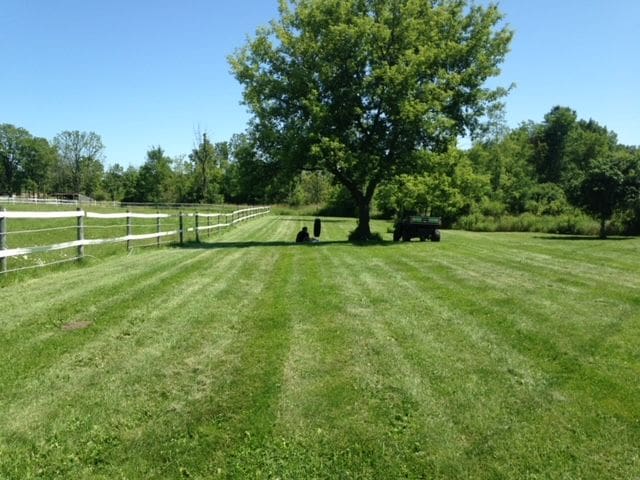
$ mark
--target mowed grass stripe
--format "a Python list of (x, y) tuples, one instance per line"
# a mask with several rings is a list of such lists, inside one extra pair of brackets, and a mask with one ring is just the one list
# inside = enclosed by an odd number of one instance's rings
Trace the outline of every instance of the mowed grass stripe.
[[(477, 288), (466, 287), (459, 275), (448, 290), (441, 295), (442, 299), (455, 298), (455, 307), (470, 313), (464, 321), (465, 326), (476, 324), (501, 337), (499, 344), (509, 343), (524, 355), (529, 357), (529, 364), (537, 365), (540, 378), (549, 382), (551, 398), (581, 402), (582, 406), (577, 410), (587, 418), (594, 416), (590, 398), (583, 399), (575, 396), (570, 387), (565, 387), (566, 380), (580, 384), (579, 392), (583, 394), (586, 384), (593, 388), (592, 382), (597, 384), (605, 378), (611, 378), (612, 371), (604, 373), (598, 366), (599, 361), (593, 351), (581, 345), (585, 338), (598, 344), (598, 332), (592, 332), (588, 323), (568, 312), (566, 316), (551, 317), (532, 333), (523, 333), (523, 322), (536, 326), (535, 311), (527, 311), (528, 295), (510, 297), (508, 303), (503, 302), (502, 306), (488, 295), (492, 290), (486, 289), (484, 295), (477, 297)], [(614, 385), (601, 384), (594, 390), (589, 391), (589, 395), (629, 398), (630, 390), (625, 385), (632, 385), (631, 390), (638, 391), (630, 376), (621, 381)], [(559, 336), (557, 332), (566, 322), (574, 323), (576, 332), (563, 332)], [(521, 372), (514, 370), (514, 379), (526, 383), (527, 379)], [(612, 409), (609, 414), (623, 413), (618, 409)], [(572, 439), (572, 445), (578, 445), (580, 440)], [(551, 457), (557, 456), (557, 451), (550, 450)], [(416, 275), (423, 275), (419, 268), (415, 268)], [(601, 472), (606, 471), (606, 464), (601, 464)], [(505, 278), (505, 285), (509, 285), (509, 279)], [(443, 283), (434, 283), (438, 288)], [(557, 463), (567, 462), (564, 458)], [(454, 290), (460, 292), (456, 296)], [(446, 276), (443, 271), (442, 279)], [(560, 390), (553, 390), (553, 386)]]
[[(544, 298), (545, 288), (535, 289), (544, 295), (534, 296), (528, 290), (522, 291), (518, 289), (517, 283), (512, 283), (509, 276), (505, 276), (505, 285), (513, 285), (509, 288), (502, 290), (481, 285), (466, 285), (468, 290), (481, 288), (485, 290), (485, 295), (478, 297), (463, 297), (468, 299), (457, 302), (458, 307), (464, 307), (466, 301), (470, 312), (474, 313), (474, 318), (482, 318), (482, 314), (492, 322), (502, 327), (513, 326), (521, 332), (529, 330), (552, 337), (557, 341), (567, 343), (562, 345), (562, 350), (571, 349), (584, 344), (586, 348), (592, 348), (591, 342), (598, 342), (604, 338), (603, 333), (611, 333), (618, 322), (618, 318), (609, 318), (604, 311), (594, 310), (591, 304), (583, 305), (583, 295), (576, 297), (558, 294), (553, 302)], [(451, 296), (453, 290), (465, 288), (464, 273), (460, 273), (456, 279), (450, 290), (443, 294), (444, 298)], [(541, 288), (546, 281), (544, 277), (536, 278), (532, 275), (532, 280), (540, 283)], [(592, 329), (577, 328), (585, 325), (585, 319), (589, 319), (588, 326)], [(560, 329), (563, 335), (553, 335)], [(416, 273), (421, 275), (420, 269), (416, 268)], [(407, 268), (414, 268), (414, 265), (406, 265)], [(587, 313), (597, 313), (591, 316)], [(627, 323), (633, 326), (633, 321)], [(584, 298), (589, 298), (585, 293)], [(512, 308), (517, 304), (517, 309)]]
[[(457, 258), (449, 257), (439, 258), (433, 262), (442, 262), (447, 270), (456, 272), (458, 282), (476, 290), (484, 290), (486, 299), (493, 305), (503, 303), (508, 316), (518, 316), (535, 328), (548, 328), (550, 322), (562, 320), (552, 328), (561, 328), (568, 336), (573, 332), (589, 333), (581, 329), (576, 330), (588, 318), (594, 330), (589, 338), (602, 338), (605, 330), (611, 332), (611, 326), (621, 319), (634, 317), (633, 299), (637, 294), (637, 288), (623, 289), (618, 285), (607, 282), (593, 284), (590, 280), (582, 277), (580, 271), (576, 272), (574, 283), (593, 286), (590, 289), (573, 287), (567, 288), (568, 279), (564, 276), (552, 281), (544, 272), (531, 267), (530, 263), (524, 261), (508, 264), (498, 265), (498, 261), (492, 264), (485, 260), (486, 256), (483, 251), (481, 259), (475, 258), (473, 263), (466, 265)], [(593, 295), (593, 287), (598, 293), (597, 297)], [(526, 284), (522, 284), (521, 278), (526, 278)], [(475, 305), (482, 301), (473, 299)]]
[[(101, 337), (104, 329), (113, 328), (114, 322), (121, 322), (127, 317), (132, 321), (145, 317), (143, 313), (137, 314), (137, 308), (148, 309), (156, 298), (161, 306), (164, 293), (172, 290), (177, 293), (174, 282), (180, 282), (180, 272), (185, 272), (191, 267), (203, 268), (206, 263), (203, 259), (195, 256), (186, 257), (179, 255), (173, 257), (170, 264), (163, 258), (158, 257), (158, 262), (135, 258), (127, 260), (132, 268), (115, 275), (101, 273), (93, 279), (86, 281), (83, 287), (76, 288), (73, 295), (64, 303), (55, 303), (55, 307), (47, 308), (46, 302), (42, 302), (39, 310), (29, 312), (30, 316), (16, 322), (19, 326), (6, 333), (6, 341), (10, 342), (17, 348), (0, 353), (0, 359), (4, 354), (12, 356), (5, 359), (16, 367), (3, 373), (11, 375), (19, 372), (28, 373), (27, 369), (38, 371), (42, 366), (51, 364), (52, 356), (63, 355), (71, 349), (77, 349), (79, 342), (87, 342), (96, 337)], [(75, 338), (62, 328), (87, 321), (92, 327)], [(152, 268), (142, 273), (134, 266), (138, 262), (146, 263)], [(66, 287), (61, 279), (57, 285), (62, 293)], [(94, 270), (88, 269), (87, 274), (89, 279)], [(113, 277), (119, 278), (116, 283), (109, 279)], [(9, 378), (2, 378), (5, 383)]]
[[(190, 471), (196, 469), (206, 476), (221, 473), (235, 477), (255, 465), (255, 451), (268, 441), (275, 420), (285, 354), (288, 350), (290, 319), (286, 304), (282, 302), (282, 293), (286, 288), (292, 263), (286, 256), (271, 255), (272, 262), (268, 272), (263, 272), (264, 295), (259, 296), (259, 302), (248, 305), (246, 309), (236, 312), (242, 322), (228, 356), (216, 366), (215, 375), (223, 380), (207, 394), (204, 400), (189, 407), (184, 421), (193, 428), (189, 437), (183, 440), (182, 445), (176, 447), (187, 461), (181, 465), (176, 464), (161, 451), (157, 452), (158, 457), (166, 460), (161, 476), (166, 476), (180, 468)], [(165, 449), (155, 433), (145, 438), (149, 449)], [(179, 423), (176, 427), (177, 435), (184, 431), (184, 426)], [(256, 265), (248, 263), (254, 270)], [(193, 463), (187, 459), (194, 457)]]
[[(518, 383), (522, 382), (526, 384), (530, 382), (530, 378), (528, 379), (526, 375), (523, 375), (523, 372), (516, 370), (511, 367), (508, 367), (509, 373), (513, 375)], [(456, 289), (460, 290), (460, 288), (457, 281), (454, 281), (451, 290), (452, 292)], [(428, 294), (429, 289), (425, 289), (425, 292), (423, 293), (423, 297)], [(541, 371), (537, 374), (541, 378), (545, 378)], [(443, 272), (438, 272), (437, 275), (446, 276)], [(461, 350), (465, 351), (464, 345), (460, 345)], [(463, 324), (466, 324), (468, 319), (463, 319)], [(443, 298), (447, 298), (449, 295), (444, 295)], [(360, 289), (356, 289), (356, 291), (360, 291)]]
[[(494, 307), (503, 304), (504, 313), (490, 314), (493, 319), (502, 318), (507, 320), (507, 324), (514, 324), (519, 328), (553, 337), (560, 346), (560, 350), (570, 353), (578, 347), (578, 351), (574, 353), (579, 357), (589, 354), (594, 357), (596, 362), (603, 360), (608, 349), (607, 342), (619, 343), (620, 338), (637, 332), (638, 310), (634, 304), (638, 294), (638, 279), (635, 280), (636, 288), (621, 288), (610, 281), (593, 283), (590, 279), (582, 277), (581, 270), (576, 271), (574, 283), (579, 283), (590, 288), (564, 287), (571, 280), (565, 276), (552, 283), (542, 270), (532, 269), (525, 261), (512, 267), (528, 275), (532, 288), (522, 289), (514, 276), (502, 270), (501, 274), (509, 288), (500, 289), (493, 287), (494, 295), (488, 299)], [(459, 267), (461, 284), (465, 282), (465, 270)], [(480, 262), (473, 261), (470, 271)], [(482, 275), (476, 275), (481, 283)], [(481, 302), (473, 301), (474, 306)], [(600, 349), (604, 355), (600, 358)]]
[[(357, 416), (367, 417), (374, 426), (367, 435), (365, 427), (357, 436), (368, 441), (357, 445), (344, 445), (337, 455), (357, 457), (370, 467), (368, 473), (385, 464), (397, 463), (416, 472), (429, 463), (429, 458), (435, 451), (448, 452), (453, 457), (459, 454), (460, 445), (443, 439), (441, 431), (450, 431), (439, 427), (450, 422), (449, 398), (439, 402), (433, 399), (433, 390), (442, 384), (441, 377), (429, 378), (429, 372), (440, 364), (447, 353), (435, 342), (421, 342), (425, 338), (420, 335), (425, 326), (421, 321), (429, 321), (428, 311), (423, 317), (413, 316), (414, 324), (408, 326), (400, 314), (394, 314), (397, 307), (415, 299), (415, 291), (409, 291), (407, 296), (402, 295), (405, 285), (398, 285), (399, 289), (389, 290), (389, 268), (362, 276), (363, 286), (358, 277), (354, 278), (355, 264), (367, 260), (368, 254), (351, 262), (335, 254), (330, 270), (337, 273), (336, 265), (340, 266), (348, 283), (338, 290), (358, 292), (351, 299), (349, 294), (340, 307), (344, 312), (339, 325), (323, 325), (317, 332), (337, 332), (331, 337), (347, 351), (338, 356), (343, 360), (338, 366), (322, 362), (332, 373), (329, 380), (335, 383), (343, 369), (353, 369), (342, 383), (342, 396), (349, 398), (349, 390), (356, 393), (357, 400), (353, 409)], [(411, 427), (416, 424), (425, 425), (419, 432), (423, 442), (410, 442), (417, 448), (405, 458), (399, 458), (393, 447), (404, 442), (396, 442), (390, 432), (402, 432), (401, 438), (406, 441)], [(319, 412), (330, 412), (330, 404), (319, 392), (332, 392), (321, 381), (319, 386), (307, 381), (311, 386), (299, 396), (312, 405), (320, 405)], [(420, 350), (431, 352), (430, 358), (416, 363), (416, 352), (410, 351), (407, 337), (417, 337)], [(371, 457), (373, 445), (386, 442), (386, 455), (381, 458)], [(366, 305), (373, 297), (389, 308), (372, 309)], [(313, 419), (321, 426), (324, 422), (317, 412), (307, 412), (306, 418)], [(444, 470), (451, 474), (457, 472), (454, 460)], [(345, 422), (366, 425), (368, 422), (359, 422), (346, 415)], [(313, 324), (314, 315), (308, 315), (307, 321)], [(326, 396), (335, 400), (336, 394), (327, 393)], [(332, 305), (332, 297), (330, 292), (326, 300)], [(380, 281), (373, 291), (366, 291), (372, 289), (379, 277)], [(358, 254), (350, 251), (350, 259)], [(424, 440), (431, 435), (431, 442)], [(406, 324), (398, 329), (397, 324)], [(379, 422), (371, 422), (374, 417)]]
[[(331, 399), (335, 402), (335, 383), (341, 391), (340, 395), (349, 398), (349, 389), (357, 395), (353, 410), (357, 416), (372, 417), (382, 414), (384, 420), (368, 435), (358, 435), (374, 444), (380, 441), (388, 443), (387, 453), (396, 458), (392, 446), (398, 444), (388, 438), (387, 433), (394, 430), (394, 423), (398, 425), (396, 430), (400, 430), (403, 422), (410, 423), (407, 418), (410, 414), (415, 420), (415, 414), (406, 404), (427, 405), (426, 410), (432, 418), (447, 419), (446, 408), (435, 409), (434, 402), (424, 401), (430, 389), (421, 378), (421, 370), (402, 360), (402, 353), (407, 346), (404, 338), (399, 344), (389, 331), (384, 319), (388, 318), (392, 325), (403, 320), (392, 314), (394, 309), (408, 298), (398, 298), (398, 302), (393, 301), (393, 293), (385, 294), (382, 290), (388, 290), (387, 272), (373, 272), (365, 277), (365, 283), (370, 287), (375, 278), (383, 279), (379, 284), (384, 287), (374, 292), (368, 292), (351, 273), (355, 269), (346, 258), (334, 255), (334, 262), (327, 258), (332, 273), (341, 272), (350, 283), (338, 289), (326, 291), (327, 285), (319, 281), (315, 286), (326, 293), (324, 310), (336, 308), (343, 310), (341, 320), (330, 324), (322, 323), (315, 329), (308, 325), (316, 325), (318, 316), (312, 307), (305, 317), (305, 335), (300, 337), (307, 340), (307, 349), (300, 348), (303, 355), (290, 363), (297, 365), (310, 365), (304, 371), (314, 367), (320, 373), (325, 369), (333, 373), (324, 377), (327, 381), (316, 383), (306, 380), (306, 389), (297, 396), (311, 408), (316, 407), (316, 411), (308, 411), (297, 416), (315, 420), (317, 425), (328, 423), (317, 417), (324, 412), (331, 412)], [(337, 365), (322, 360), (322, 352), (311, 354), (306, 350), (313, 345), (326, 345), (329, 337), (342, 348), (340, 355), (332, 357), (343, 360)], [(357, 455), (362, 459), (371, 457), (366, 445), (344, 445), (343, 455)], [(377, 309), (375, 313), (365, 305), (370, 298), (378, 298), (382, 304), (391, 303), (390, 311)], [(345, 299), (337, 306), (334, 296), (337, 291), (345, 292), (350, 290), (359, 292), (360, 296)], [(338, 383), (342, 369), (349, 368), (355, 370), (349, 372), (342, 384)], [(404, 460), (415, 465), (417, 457), (426, 453), (420, 448), (416, 450), (416, 457)], [(312, 331), (323, 338), (324, 342), (308, 341)], [(405, 364), (398, 378), (393, 373), (398, 364)], [(442, 430), (434, 428), (422, 430), (422, 434)], [(288, 400), (287, 404), (300, 406), (300, 402)], [(390, 345), (400, 345), (404, 348), (393, 348), (388, 352)], [(430, 449), (443, 443), (439, 435), (440, 442), (432, 444)], [(362, 383), (353, 385), (354, 378), (360, 379)], [(415, 390), (423, 390), (416, 400)], [(345, 421), (353, 424), (353, 419), (346, 417)], [(376, 409), (386, 411), (373, 415)], [(429, 345), (422, 345), (422, 349), (429, 350)], [(407, 383), (406, 379), (410, 379), (405, 390), (401, 387)], [(311, 362), (314, 357), (319, 357), (316, 363)], [(335, 269), (336, 265), (341, 266), (342, 271)], [(367, 258), (361, 258), (353, 261), (360, 262)], [(295, 391), (302, 389), (297, 384)], [(339, 273), (335, 278), (342, 278)]]
[[(255, 452), (268, 477), (289, 474), (293, 478), (307, 478), (320, 472), (327, 478), (339, 477), (346, 472), (356, 478), (375, 477), (379, 466), (399, 463), (393, 440), (388, 438), (387, 431), (392, 425), (379, 412), (379, 405), (389, 399), (371, 395), (372, 369), (363, 346), (364, 339), (369, 332), (349, 315), (348, 304), (342, 294), (342, 274), (349, 273), (344, 269), (333, 270), (332, 258), (342, 258), (324, 246), (311, 246), (299, 250), (300, 264), (290, 291), (299, 300), (292, 305), (294, 322), (279, 409), (278, 427), (264, 450)], [(381, 444), (385, 453), (375, 452)], [(281, 465), (290, 465), (290, 469), (282, 469)]]
[[(84, 268), (54, 273), (45, 277), (31, 280), (22, 285), (4, 288), (0, 292), (3, 304), (17, 313), (11, 317), (7, 316), (2, 319), (4, 329), (22, 327), (21, 321), (27, 322), (50, 321), (38, 315), (39, 311), (55, 308), (68, 309), (70, 305), (78, 304), (78, 298), (91, 296), (95, 293), (107, 296), (109, 292), (121, 285), (127, 285), (127, 290), (131, 290), (137, 285), (144, 285), (145, 278), (155, 279), (158, 274), (177, 264), (174, 252), (164, 250), (160, 252), (147, 252), (150, 257), (145, 255), (143, 260), (137, 261), (138, 255), (117, 258)], [(102, 273), (93, 277), (92, 273), (97, 269)], [(23, 292), (33, 292), (28, 300)]]
[[(232, 257), (221, 262), (214, 262), (219, 272), (223, 273), (216, 275), (214, 283), (222, 290), (226, 290), (229, 299), (218, 299), (219, 292), (207, 292), (211, 295), (205, 297), (204, 303), (200, 298), (195, 299), (197, 304), (206, 304), (205, 310), (212, 312), (233, 312), (237, 321), (238, 316), (244, 323), (244, 316), (243, 305), (255, 302), (260, 298), (260, 291), (248, 291), (238, 288), (238, 284), (229, 279), (241, 278), (248, 283), (250, 289), (255, 289), (256, 285), (263, 288), (262, 278), (270, 274), (274, 257), (266, 257), (267, 261), (263, 268), (256, 269), (256, 264), (252, 260), (254, 253), (245, 249), (241, 250), (236, 249), (229, 253)], [(119, 356), (118, 352), (109, 359), (102, 358), (109, 342), (105, 342), (104, 348), (100, 348), (99, 341), (93, 342), (85, 351), (77, 352), (73, 356), (92, 360), (99, 359), (97, 365), (92, 362), (86, 365), (89, 370), (98, 370), (90, 380), (97, 375), (102, 376), (115, 370), (115, 376), (136, 369), (143, 373), (144, 378), (137, 378), (129, 379), (125, 376), (123, 382), (107, 382), (104, 389), (105, 395), (101, 395), (100, 389), (93, 395), (92, 402), (96, 399), (107, 398), (112, 390), (127, 392), (127, 384), (140, 384), (136, 380), (148, 382), (150, 373), (154, 371), (153, 366), (148, 363), (154, 363), (160, 371), (150, 376), (157, 381), (152, 383), (163, 386), (167, 384), (172, 377), (165, 374), (166, 362), (162, 353), (157, 351), (158, 347), (154, 346), (150, 340), (150, 345), (140, 342), (138, 337), (135, 347), (138, 354), (134, 356), (133, 361), (128, 362), (130, 366), (118, 364), (116, 360)], [(167, 309), (165, 304), (165, 314), (156, 315), (158, 326), (151, 328), (149, 318), (145, 319), (144, 327), (145, 331), (157, 330), (157, 334), (153, 338), (154, 343), (160, 340), (159, 345), (166, 347), (165, 343), (167, 342), (176, 347), (176, 354), (180, 355), (190, 351), (180, 337), (180, 332), (173, 330), (171, 323), (163, 323), (176, 313), (174, 308)], [(185, 322), (182, 326), (183, 335), (193, 337), (194, 321), (198, 318), (202, 318), (202, 312), (190, 310)], [(238, 348), (242, 343), (242, 338), (237, 338), (238, 333), (244, 335), (246, 329), (238, 327), (232, 330), (236, 336), (233, 340), (226, 339), (225, 345), (237, 352)], [(177, 308), (178, 312), (184, 312), (185, 301), (181, 300), (177, 302), (165, 297), (160, 302)], [(78, 391), (81, 399), (86, 390), (79, 381), (75, 385), (69, 385), (68, 391)], [(121, 408), (122, 402), (116, 402), (119, 410), (105, 413), (107, 419), (112, 415), (116, 418), (122, 416)], [(220, 326), (221, 330), (230, 329), (233, 318), (226, 317)], [(146, 311), (153, 312), (161, 305), (152, 305), (155, 299), (151, 298), (151, 304), (144, 307)], [(25, 419), (29, 417), (22, 412), (12, 412), (9, 417)], [(163, 441), (158, 441), (158, 436), (154, 435), (149, 438), (154, 444), (167, 445)], [(185, 299), (185, 290), (176, 290), (175, 298)], [(192, 285), (193, 279), (182, 278), (179, 285)], [(198, 363), (197, 357), (192, 355), (186, 365), (193, 365)], [(178, 406), (184, 392), (177, 392), (175, 402)], [(240, 266), (241, 268), (229, 269), (228, 264)], [(57, 365), (52, 368), (52, 371), (57, 371), (63, 366)], [(260, 304), (256, 309), (262, 313), (264, 305)], [(130, 314), (133, 319), (139, 316), (135, 311)], [(168, 361), (174, 356), (168, 352), (166, 356)], [(56, 392), (60, 397), (65, 398), (64, 392)], [(239, 256), (245, 257), (243, 262), (237, 262)], [(161, 387), (161, 396), (168, 394)], [(155, 399), (151, 397), (149, 404), (153, 405)], [(201, 382), (200, 391), (204, 388), (205, 382)], [(106, 334), (112, 336), (111, 332), (105, 331), (102, 336)], [(219, 251), (209, 250), (208, 254)], [(142, 357), (152, 357), (146, 361)], [(136, 404), (140, 402), (141, 398), (137, 398)], [(199, 283), (212, 281), (207, 279)], [(97, 417), (93, 421), (100, 422)], [(205, 263), (201, 257), (200, 263)], [(132, 336), (130, 330), (127, 336)], [(149, 427), (153, 430), (154, 424)], [(149, 389), (144, 389), (147, 394)], [(110, 398), (110, 403), (115, 399)], [(56, 410), (54, 405), (51, 410)], [(254, 283), (252, 277), (256, 277)], [(189, 289), (193, 290), (193, 285)], [(253, 351), (253, 347), (248, 350)], [(88, 386), (92, 386), (90, 381)], [(130, 451), (125, 449), (125, 453)], [(192, 295), (186, 295), (187, 298)], [(122, 358), (131, 358), (126, 356)], [(147, 350), (151, 351), (150, 355)], [(157, 457), (155, 463), (157, 464)]]
[[(396, 463), (398, 469), (407, 471), (413, 477), (424, 471), (454, 476), (458, 470), (455, 458), (459, 455), (462, 439), (457, 430), (450, 409), (450, 398), (443, 400), (439, 390), (443, 386), (441, 360), (446, 357), (452, 364), (450, 345), (440, 342), (434, 337), (432, 324), (443, 314), (437, 310), (437, 306), (423, 289), (413, 288), (410, 281), (397, 275), (396, 259), (393, 250), (362, 250), (346, 259), (346, 271), (357, 271), (356, 265), (368, 262), (369, 267), (366, 273), (352, 277), (351, 295), (347, 294), (347, 305), (358, 305), (348, 309), (351, 320), (360, 325), (361, 333), (355, 348), (363, 353), (362, 374), (371, 409), (380, 417), (377, 436), (385, 442), (387, 455), (375, 468), (384, 468), (385, 463)], [(433, 458), (440, 458), (440, 464), (436, 467)], [(386, 260), (370, 261), (370, 257)], [(400, 447), (410, 445), (410, 449)]]
[[(131, 349), (135, 352), (145, 351), (146, 342), (150, 342), (155, 348), (172, 324), (166, 322), (167, 317), (182, 318), (179, 313), (182, 306), (190, 302), (198, 303), (200, 299), (192, 295), (209, 282), (202, 272), (206, 260), (200, 255), (181, 262), (172, 271), (180, 281), (178, 270), (183, 272), (191, 266), (190, 274), (195, 276), (189, 281), (182, 279), (183, 285), (188, 285), (187, 289), (178, 289), (167, 282), (165, 274), (155, 276), (159, 280), (152, 285), (157, 289), (153, 292), (148, 284), (141, 287), (148, 295), (139, 295), (140, 291), (135, 288), (127, 295), (115, 295), (114, 302), (98, 310), (93, 310), (92, 317), (97, 320), (84, 331), (64, 331), (55, 323), (42, 338), (39, 345), (30, 345), (19, 350), (24, 357), (21, 362), (27, 363), (31, 361), (38, 374), (33, 376), (31, 384), (17, 384), (15, 392), (25, 398), (44, 388), (44, 391), (63, 398), (68, 398), (67, 392), (83, 393), (82, 383), (90, 383), (98, 376), (103, 376), (112, 369), (120, 373), (120, 362), (136, 356), (125, 350)], [(40, 403), (45, 408), (56, 409), (47, 395), (43, 395), (37, 404), (22, 405), (40, 412), (42, 417), (48, 413), (39, 409)], [(10, 419), (23, 419), (31, 417), (23, 412), (7, 412)], [(82, 299), (84, 307), (91, 310), (91, 297)], [(169, 342), (176, 342), (175, 332), (169, 332)], [(159, 344), (166, 347), (167, 339)], [(34, 351), (38, 361), (34, 363)], [(134, 339), (135, 343), (125, 341)], [(80, 310), (83, 306), (75, 306)]]
[[(188, 332), (198, 331), (199, 335), (175, 344), (175, 349), (168, 350), (156, 360), (157, 365), (164, 366), (155, 370), (157, 387), (148, 392), (150, 404), (163, 405), (169, 401), (171, 408), (168, 412), (158, 411), (163, 420), (150, 422), (130, 446), (150, 453), (136, 461), (144, 471), (156, 473), (161, 478), (174, 475), (182, 469), (191, 470), (196, 467), (211, 473), (224, 466), (224, 461), (235, 449), (231, 447), (245, 439), (245, 433), (255, 423), (250, 420), (252, 408), (256, 418), (267, 418), (268, 405), (261, 404), (255, 399), (262, 399), (265, 391), (274, 377), (270, 369), (279, 362), (263, 358), (260, 354), (273, 355), (273, 349), (262, 348), (256, 353), (256, 344), (263, 342), (263, 300), (260, 291), (250, 292), (236, 304), (233, 298), (237, 294), (227, 290), (228, 296), (222, 295), (209, 306), (215, 308), (220, 319), (218, 327), (192, 325)], [(265, 269), (256, 269), (255, 263), (248, 262), (244, 265), (248, 270), (239, 272), (249, 281), (254, 274), (263, 287), (269, 287), (269, 276), (274, 266), (270, 261)], [(193, 457), (197, 459), (195, 467), (188, 459)], [(202, 458), (207, 458), (206, 465), (202, 465)], [(223, 448), (229, 444), (229, 451)], [(173, 387), (167, 392), (168, 385)]]
[[(640, 249), (635, 241), (628, 239), (605, 241), (586, 238), (562, 237), (541, 234), (537, 235), (517, 233), (505, 233), (483, 234), (468, 232), (454, 232), (457, 246), (463, 246), (465, 251), (472, 252), (474, 256), (489, 259), (494, 263), (516, 264), (522, 262), (531, 268), (539, 267), (541, 274), (548, 276), (551, 271), (566, 281), (578, 274), (592, 282), (608, 283), (612, 279), (616, 285), (623, 284), (630, 287), (638, 287), (638, 271)], [(610, 247), (615, 243), (615, 248)]]
[[(492, 405), (495, 409), (503, 403), (487, 396), (487, 382), (512, 384), (505, 371), (509, 368), (527, 371), (529, 376), (534, 376), (519, 354), (508, 346), (496, 343), (492, 334), (473, 322), (473, 318), (448, 300), (456, 293), (460, 293), (461, 287), (456, 278), (448, 279), (448, 272), (425, 264), (417, 266), (415, 260), (404, 265), (402, 260), (394, 260), (393, 266), (407, 279), (398, 290), (399, 294), (394, 309), (401, 312), (403, 305), (413, 305), (408, 309), (413, 315), (395, 315), (391, 312), (381, 317), (388, 337), (397, 343), (408, 364), (412, 366), (416, 376), (429, 386), (430, 395), (438, 400), (434, 403), (434, 414), (440, 412), (461, 430), (457, 443), (449, 444), (448, 448), (459, 453), (478, 440), (472, 437), (474, 420), (484, 421), (474, 414), (466, 418), (467, 413), (475, 410), (469, 403), (481, 398), (488, 400), (481, 406), (485, 415), (490, 415)], [(503, 388), (504, 384), (493, 386)], [(385, 283), (380, 282), (380, 289)], [(420, 279), (423, 275), (427, 280)]]

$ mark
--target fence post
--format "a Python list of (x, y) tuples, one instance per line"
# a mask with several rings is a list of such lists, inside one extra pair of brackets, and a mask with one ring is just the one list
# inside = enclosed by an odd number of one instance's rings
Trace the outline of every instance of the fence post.
[[(132, 233), (132, 229), (131, 218), (129, 209), (127, 209), (126, 224), (126, 236), (130, 237)], [(131, 251), (131, 240), (127, 237), (127, 251)]]
[[(7, 230), (7, 224), (5, 216), (0, 217), (0, 250), (4, 250), (7, 249), (7, 242), (6, 238)], [(1, 268), (3, 274), (7, 271), (7, 257), (2, 257), (1, 262)], [(3, 213), (7, 211), (4, 206), (0, 209)]]
[(199, 243), (200, 243), (199, 227), (199, 220), (198, 211), (196, 210), (194, 215), (195, 219), (195, 234), (196, 242)]
[(211, 235), (210, 222), (210, 217), (208, 213), (207, 216), (207, 236), (209, 239)]
[(156, 219), (156, 233), (158, 234), (157, 239), (157, 247), (160, 247), (160, 238), (159, 234), (161, 233), (161, 222), (160, 213), (161, 212), (157, 211), (158, 216)]
[(184, 212), (180, 211), (179, 216), (179, 241), (180, 245), (183, 245), (184, 241), (184, 224), (183, 213)]
[[(78, 246), (78, 251), (77, 249), (79, 260), (82, 260), (84, 256), (84, 246), (83, 242), (85, 237), (84, 232), (84, 215), (77, 217), (77, 240), (80, 242)], [(81, 207), (77, 207), (77, 211), (81, 211)]]

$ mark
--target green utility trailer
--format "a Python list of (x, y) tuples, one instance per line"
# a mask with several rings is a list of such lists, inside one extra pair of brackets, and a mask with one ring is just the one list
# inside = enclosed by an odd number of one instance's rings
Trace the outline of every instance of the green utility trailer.
[(429, 239), (434, 242), (439, 242), (441, 237), (439, 228), (441, 225), (441, 218), (435, 217), (414, 215), (403, 218), (396, 222), (394, 229), (393, 240), (397, 241), (401, 240), (405, 241), (409, 241), (413, 238), (419, 238), (421, 242)]

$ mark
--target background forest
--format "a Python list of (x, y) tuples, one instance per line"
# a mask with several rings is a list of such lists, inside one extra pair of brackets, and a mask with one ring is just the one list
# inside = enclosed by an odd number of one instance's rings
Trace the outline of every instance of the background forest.
[[(572, 234), (636, 234), (640, 232), (640, 148), (618, 144), (616, 134), (593, 120), (580, 119), (571, 108), (556, 106), (549, 111), (541, 122), (527, 121), (514, 130), (498, 124), (491, 132), (464, 149), (454, 145), (442, 154), (423, 152), (419, 156), (421, 174), (398, 176), (378, 187), (373, 206), (377, 216), (388, 218), (409, 213), (423, 213), (441, 216), (445, 225), (472, 230), (541, 231)], [(314, 171), (295, 173), (284, 171), (258, 151), (250, 134), (235, 134), (229, 141), (212, 143), (206, 134), (198, 134), (191, 154), (177, 157), (168, 157), (160, 146), (151, 148), (140, 166), (126, 168), (117, 163), (105, 166), (104, 146), (100, 136), (94, 132), (64, 131), (51, 140), (35, 137), (25, 129), (3, 123), (0, 127), (0, 194), (42, 196), (56, 194), (83, 194), (95, 199), (121, 202), (283, 204), (304, 209), (313, 214), (352, 216), (356, 211), (351, 196), (325, 173)]]

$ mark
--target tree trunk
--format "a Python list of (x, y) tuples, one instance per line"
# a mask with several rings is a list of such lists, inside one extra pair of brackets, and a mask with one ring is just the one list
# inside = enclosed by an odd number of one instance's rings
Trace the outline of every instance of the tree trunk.
[(370, 220), (370, 200), (364, 199), (364, 198), (358, 201), (358, 224), (354, 233), (352, 239), (356, 240), (365, 241), (371, 239)]
[(371, 180), (365, 191), (359, 190), (355, 183), (345, 176), (337, 169), (329, 171), (336, 176), (336, 180), (344, 186), (351, 194), (356, 204), (358, 211), (358, 223), (356, 228), (349, 236), (349, 240), (354, 241), (368, 241), (374, 239), (370, 227), (370, 214), (371, 204), (376, 187), (379, 181), (375, 180)]
[(603, 215), (600, 220), (600, 227), (599, 238), (604, 239), (606, 239), (606, 219)]

